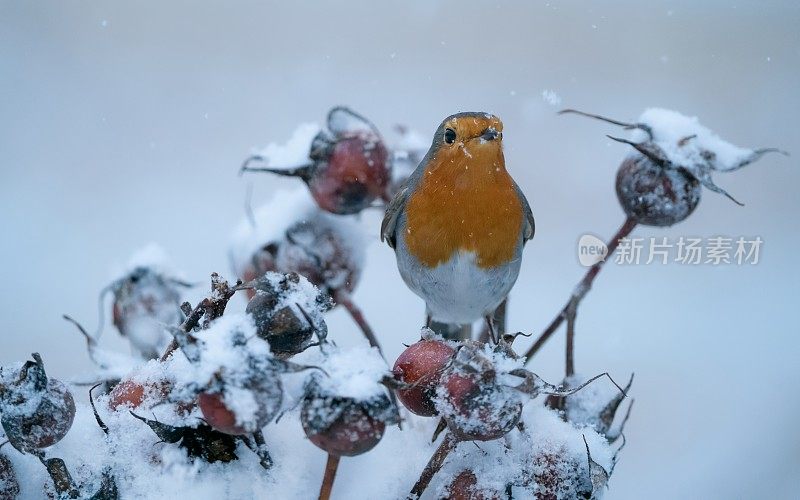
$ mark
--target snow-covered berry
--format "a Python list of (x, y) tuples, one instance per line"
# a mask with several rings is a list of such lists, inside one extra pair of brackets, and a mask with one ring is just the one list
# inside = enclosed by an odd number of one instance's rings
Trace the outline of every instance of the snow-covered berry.
[(389, 374), (385, 363), (375, 348), (355, 348), (347, 350), (329, 349), (322, 367), (325, 373), (314, 374), (307, 383), (301, 411), (301, 422), (306, 435), (312, 443), (331, 454), (342, 456), (355, 456), (370, 450), (380, 441), (387, 426), (398, 422), (399, 418), (396, 405), (392, 402), (387, 389), (381, 382)]
[(59, 380), (47, 377), (42, 360), (38, 353), (33, 353), (33, 361), (28, 361), (18, 370), (11, 370), (12, 373), (4, 373), (0, 381), (0, 421), (10, 443), (21, 452), (27, 452), (51, 446), (63, 439), (71, 427), (75, 416), (76, 409), (73, 397), (66, 385)]
[(437, 393), (436, 408), (444, 418), (450, 431), (460, 440), (475, 440), (486, 441), (500, 438), (516, 426), (521, 416), (522, 406), (521, 394), (503, 381), (507, 372), (520, 366), (519, 361), (500, 349), (496, 349), (476, 342), (468, 342), (457, 351), (453, 361), (443, 373)]
[(328, 129), (320, 131), (313, 139), (308, 154), (309, 163), (289, 168), (276, 167), (273, 162), (269, 168), (253, 168), (248, 165), (253, 160), (263, 160), (270, 164), (269, 152), (249, 158), (242, 170), (265, 171), (286, 176), (298, 177), (306, 183), (314, 199), (320, 208), (334, 214), (355, 214), (366, 208), (379, 198), (386, 199), (391, 173), (389, 154), (382, 138), (373, 124), (347, 107), (335, 107), (329, 112), (327, 121)]
[(655, 226), (670, 226), (685, 219), (694, 211), (700, 200), (702, 186), (721, 194), (739, 204), (731, 195), (715, 184), (711, 176), (713, 172), (729, 172), (746, 166), (770, 152), (786, 153), (774, 148), (764, 148), (752, 149), (739, 147), (725, 141), (700, 123), (696, 117), (689, 117), (671, 110), (656, 108), (646, 109), (636, 123), (627, 123), (574, 110), (565, 110), (561, 113), (574, 113), (612, 123), (632, 131), (630, 139), (608, 137), (631, 146), (636, 150), (624, 160), (617, 173), (616, 188), (618, 198), (627, 216), (641, 224)]
[[(231, 258), (235, 272), (244, 280), (252, 280), (268, 272), (297, 273), (305, 277), (325, 293), (333, 295), (340, 290), (350, 292), (354, 290), (361, 276), (366, 242), (361, 228), (352, 218), (331, 215), (316, 208), (306, 192), (300, 191), (278, 192), (272, 201), (256, 211), (253, 222), (243, 221), (235, 232), (231, 252)], [(248, 293), (251, 298), (255, 291)]]
[(180, 309), (181, 296), (180, 288), (189, 285), (172, 276), (168, 269), (166, 256), (161, 248), (155, 245), (150, 245), (138, 251), (132, 258), (125, 273), (106, 288), (112, 293), (112, 320), (119, 333), (128, 339), (134, 349), (146, 359), (156, 359), (160, 354), (171, 338), (163, 326), (174, 326), (180, 323), (182, 317)]
[(247, 305), (246, 312), (253, 317), (258, 336), (267, 341), (273, 354), (280, 357), (287, 357), (300, 353), (312, 344), (312, 338), (315, 333), (323, 340), (327, 331), (323, 314), (334, 307), (330, 297), (322, 292), (305, 278), (294, 272), (285, 274), (269, 272), (252, 282), (256, 292)]
[(687, 218), (695, 209), (700, 201), (701, 191), (701, 184), (685, 170), (665, 168), (644, 155), (636, 154), (625, 159), (617, 172), (616, 191), (618, 199), (627, 216), (632, 218), (641, 224), (653, 226), (670, 226)]
[(501, 500), (507, 496), (502, 492), (480, 486), (477, 478), (473, 471), (467, 469), (460, 472), (453, 479), (444, 489), (444, 495), (440, 497), (440, 500)]

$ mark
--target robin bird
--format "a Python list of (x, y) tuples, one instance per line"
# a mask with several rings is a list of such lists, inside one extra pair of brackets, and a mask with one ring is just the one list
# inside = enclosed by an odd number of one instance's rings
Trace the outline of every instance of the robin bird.
[(433, 320), (445, 323), (467, 324), (483, 317), (487, 322), (492, 339), (498, 342), (492, 319), (493, 312), (506, 297), (518, 277), (523, 247), (534, 235), (534, 218), (525, 196), (506, 170), (502, 144), (503, 123), (496, 116), (485, 113), (468, 112), (452, 115), (443, 121), (435, 133), (430, 149), (405, 184), (395, 195), (387, 208), (381, 227), (381, 236), (395, 251), (400, 274), (408, 286), (426, 302), (428, 324)]

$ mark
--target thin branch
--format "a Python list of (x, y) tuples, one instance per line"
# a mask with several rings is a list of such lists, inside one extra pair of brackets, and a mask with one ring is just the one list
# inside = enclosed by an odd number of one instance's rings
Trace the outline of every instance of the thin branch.
[(106, 364), (100, 362), (95, 355), (95, 350), (97, 347), (97, 339), (91, 336), (80, 323), (68, 315), (64, 314), (61, 318), (73, 324), (85, 338), (88, 353), (90, 358), (95, 365), (101, 368), (107, 368)]
[(260, 429), (253, 434), (253, 439), (255, 443), (255, 447), (254, 451), (259, 458), (260, 464), (263, 468), (269, 470), (274, 463), (272, 458), (268, 451), (263, 433)]
[(328, 453), (325, 471), (319, 494), (319, 500), (329, 500), (340, 460), (340, 456)]
[(334, 295), (335, 302), (341, 304), (349, 313), (355, 322), (360, 328), (371, 346), (377, 348), (383, 358), (383, 352), (377, 339), (373, 331), (367, 322), (362, 312), (354, 302), (349, 293), (343, 290), (338, 290)]
[(612, 119), (596, 114), (588, 113), (573, 109), (565, 109), (558, 112), (559, 115), (571, 113), (603, 121), (620, 126), (628, 130), (633, 129), (639, 129), (647, 133), (648, 137), (652, 140), (653, 136), (652, 130), (650, 126), (642, 123), (628, 123)]
[[(178, 328), (184, 333), (188, 334), (195, 328), (200, 325), (200, 321), (203, 320), (203, 328), (207, 327), (209, 323), (223, 314), (230, 299), (241, 288), (242, 283), (240, 279), (232, 287), (216, 273), (212, 273), (211, 278), (211, 283), (212, 293), (207, 297), (200, 301)], [(177, 340), (173, 339), (166, 349), (160, 359), (163, 363), (179, 346)]]
[(250, 224), (251, 228), (255, 229), (257, 225), (255, 217), (252, 206), (253, 186), (253, 182), (248, 182), (246, 189), (245, 201), (244, 208), (247, 219)]
[(567, 313), (566, 351), (565, 366), (565, 376), (568, 377), (572, 376), (575, 372), (574, 365), (574, 349), (575, 323), (577, 311), (576, 309), (577, 304), (571, 301)]
[(92, 410), (97, 423), (103, 432), (107, 435), (109, 434), (109, 429), (107, 425), (103, 421), (99, 415), (96, 408), (93, 398), (92, 391), (103, 384), (103, 382), (100, 382), (91, 387), (89, 391), (89, 399)]
[(567, 303), (549, 325), (538, 338), (530, 349), (525, 354), (526, 362), (530, 361), (568, 316), (571, 309), (574, 314), (580, 302), (590, 290), (594, 280), (597, 276), (602, 268), (606, 260), (610, 258), (616, 250), (620, 241), (629, 235), (638, 224), (633, 218), (628, 217), (607, 245), (608, 251), (606, 259), (600, 261), (593, 265), (587, 272), (574, 290)]
[(459, 442), (449, 431), (445, 436), (439, 447), (434, 453), (415, 484), (407, 498), (411, 500), (419, 499), (427, 488), (435, 474), (440, 470), (450, 452), (454, 450)]

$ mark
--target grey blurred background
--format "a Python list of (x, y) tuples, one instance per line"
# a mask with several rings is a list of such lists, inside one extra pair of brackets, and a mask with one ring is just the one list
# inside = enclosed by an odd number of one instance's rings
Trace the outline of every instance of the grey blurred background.
[[(795, 119), (800, 115), (800, 5), (793, 1), (503, 2), (195, 2), (25, 2), (2, 0), (0, 4), (0, 225), (3, 285), (0, 294), (0, 364), (22, 359), (37, 349), (53, 374), (69, 378), (90, 369), (81, 340), (59, 316), (66, 311), (94, 327), (97, 294), (134, 250), (153, 240), (163, 245), (187, 278), (205, 283), (189, 296), (199, 297), (211, 270), (230, 274), (226, 253), (231, 229), (242, 216), (246, 182), (235, 174), (241, 159), (256, 146), (287, 140), (297, 123), (322, 120), (331, 105), (347, 104), (372, 119), (388, 136), (394, 123), (407, 124), (429, 136), (444, 116), (462, 110), (489, 110), (504, 119), (507, 165), (530, 199), (537, 219), (537, 236), (525, 252), (522, 273), (511, 298), (510, 329), (537, 333), (549, 322), (583, 272), (574, 254), (578, 237), (588, 231), (609, 238), (623, 219), (613, 191), (614, 172), (626, 148), (605, 138), (615, 127), (573, 116), (558, 117), (541, 92), (552, 89), (562, 104), (631, 121), (647, 106), (669, 107), (693, 116), (738, 146), (777, 146), (794, 152), (794, 157), (770, 156), (740, 172), (717, 175), (716, 182), (747, 204), (742, 208), (707, 190), (695, 215), (670, 229), (638, 228), (636, 236), (761, 236), (765, 243), (757, 266), (608, 265), (581, 307), (577, 328), (577, 368), (586, 375), (607, 370), (622, 381), (634, 370), (636, 405), (627, 431), (628, 443), (611, 483), (607, 498), (796, 498), (800, 482), (800, 331), (796, 318), (800, 278), (797, 267), (800, 145)], [(424, 306), (401, 282), (390, 250), (377, 242), (378, 213), (364, 220), (373, 227), (366, 274), (356, 294), (391, 357), (418, 334)], [(563, 331), (535, 358), (534, 370), (554, 382), (563, 376)], [(293, 181), (252, 176), (256, 205)], [(336, 310), (330, 331), (342, 343), (361, 341), (348, 318)], [(102, 343), (109, 348), (127, 349), (109, 329)]]

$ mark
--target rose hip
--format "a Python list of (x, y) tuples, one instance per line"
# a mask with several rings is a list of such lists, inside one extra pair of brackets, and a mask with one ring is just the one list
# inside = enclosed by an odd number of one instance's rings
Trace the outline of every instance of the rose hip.
[[(376, 446), (383, 436), (386, 426), (385, 422), (371, 415), (368, 408), (364, 407), (360, 402), (350, 399), (323, 399), (311, 398), (305, 400), (301, 415), (301, 420), (304, 431), (311, 442), (328, 453), (339, 456), (355, 456), (367, 452)], [(321, 417), (318, 413), (331, 413)], [(327, 406), (324, 410), (321, 405)]]
[(327, 121), (328, 129), (321, 131), (312, 142), (309, 153), (310, 164), (288, 169), (247, 167), (250, 161), (261, 157), (253, 157), (244, 164), (242, 171), (260, 171), (300, 178), (306, 183), (315, 201), (321, 209), (338, 215), (355, 214), (368, 207), (378, 198), (386, 198), (391, 176), (391, 167), (388, 151), (378, 131), (369, 121), (345, 107), (337, 107), (330, 110)]
[(500, 500), (505, 497), (502, 492), (487, 488), (479, 487), (477, 483), (477, 478), (471, 470), (464, 470), (457, 475), (445, 489), (446, 496), (439, 497), (442, 500)]
[(701, 195), (701, 184), (685, 170), (663, 167), (642, 154), (636, 154), (625, 159), (619, 169), (616, 180), (616, 190), (619, 201), (626, 214), (641, 224), (653, 226), (670, 226), (687, 218), (697, 208)]
[(74, 419), (76, 410), (74, 400), (66, 385), (59, 380), (47, 377), (42, 359), (38, 353), (33, 353), (34, 361), (27, 361), (20, 370), (17, 379), (0, 392), (0, 421), (10, 444), (23, 453), (51, 446), (62, 440), (71, 427)]
[(486, 441), (500, 438), (515, 427), (521, 416), (522, 402), (518, 392), (510, 387), (499, 383), (496, 357), (507, 358), (508, 354), (500, 346), (490, 354), (482, 344), (475, 342), (468, 342), (459, 349), (453, 361), (441, 376), (436, 403), (438, 409), (446, 421), (448, 428), (458, 440), (475, 440)]
[(445, 342), (438, 340), (420, 340), (401, 353), (394, 364), (393, 373), (396, 379), (412, 387), (396, 390), (398, 398), (412, 413), (423, 416), (433, 416), (437, 414), (434, 400), (442, 372), (452, 358), (455, 350)]

